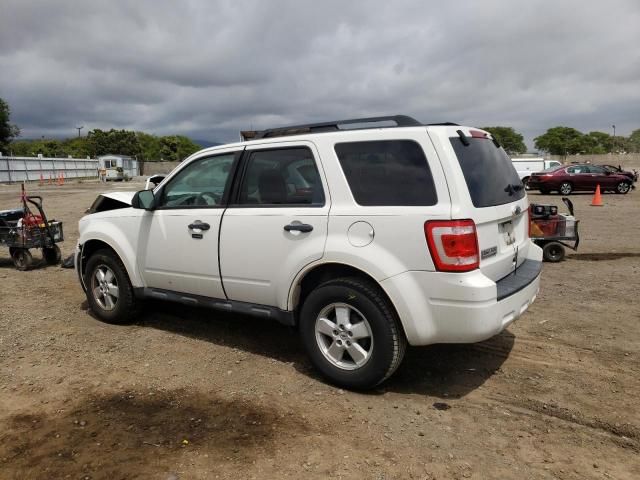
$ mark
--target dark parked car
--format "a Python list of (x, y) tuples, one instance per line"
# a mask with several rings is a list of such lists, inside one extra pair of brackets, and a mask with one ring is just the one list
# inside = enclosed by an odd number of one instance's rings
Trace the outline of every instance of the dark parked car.
[(626, 172), (613, 171), (602, 166), (587, 164), (574, 164), (569, 166), (555, 167), (531, 175), (528, 186), (532, 190), (538, 190), (544, 194), (557, 191), (566, 196), (574, 191), (594, 191), (599, 184), (602, 191), (612, 191), (622, 194), (628, 193), (633, 188), (633, 174), (629, 177)]

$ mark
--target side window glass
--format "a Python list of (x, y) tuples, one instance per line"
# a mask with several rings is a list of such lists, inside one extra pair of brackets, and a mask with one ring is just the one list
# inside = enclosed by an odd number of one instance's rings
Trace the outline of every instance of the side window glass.
[(162, 192), (159, 206), (171, 208), (194, 207), (214, 207), (220, 205), (236, 154), (231, 153), (223, 155), (196, 160), (179, 172), (167, 185)]
[(287, 148), (252, 152), (248, 160), (243, 182), (240, 189), (239, 204), (244, 205), (279, 205), (320, 206), (324, 205), (324, 195), (317, 167), (312, 152), (307, 148)]
[(420, 145), (414, 141), (404, 140), (392, 140), (388, 141), (371, 141), (335, 144), (335, 150), (355, 201), (361, 206), (428, 206), (437, 204), (437, 196), (435, 186), (428, 162)]

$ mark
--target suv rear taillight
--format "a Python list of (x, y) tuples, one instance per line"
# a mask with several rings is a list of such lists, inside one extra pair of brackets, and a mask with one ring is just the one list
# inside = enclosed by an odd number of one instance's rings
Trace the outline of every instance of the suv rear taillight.
[(449, 221), (427, 221), (424, 225), (425, 237), (437, 271), (454, 272), (464, 272), (473, 270), (479, 267), (479, 250), (476, 230), (474, 220), (453, 220)]

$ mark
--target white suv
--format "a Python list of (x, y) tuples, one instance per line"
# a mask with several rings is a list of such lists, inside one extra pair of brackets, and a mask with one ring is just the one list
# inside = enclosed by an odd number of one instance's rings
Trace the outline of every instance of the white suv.
[(500, 145), (486, 131), (450, 124), (424, 125), (407, 116), (393, 116), (330, 122), (253, 132), (253, 140), (201, 150), (182, 163), (153, 190), (137, 191), (128, 205), (115, 201), (102, 201), (80, 220), (80, 236), (75, 259), (76, 269), (92, 310), (102, 320), (118, 324), (133, 320), (143, 299), (159, 299), (270, 318), (297, 328), (314, 366), (333, 383), (349, 388), (371, 388), (388, 378), (400, 364), (407, 345), (478, 342), (499, 333), (523, 313), (534, 300), (539, 288), (542, 253), (528, 238), (528, 201), (515, 169)]

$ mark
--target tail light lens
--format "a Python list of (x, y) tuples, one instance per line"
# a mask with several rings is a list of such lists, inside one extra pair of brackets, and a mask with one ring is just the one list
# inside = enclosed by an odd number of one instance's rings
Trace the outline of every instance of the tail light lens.
[(427, 221), (424, 225), (425, 236), (431, 256), (438, 271), (451, 272), (464, 272), (473, 270), (479, 267), (479, 250), (475, 223), (471, 220), (452, 220), (450, 221)]

